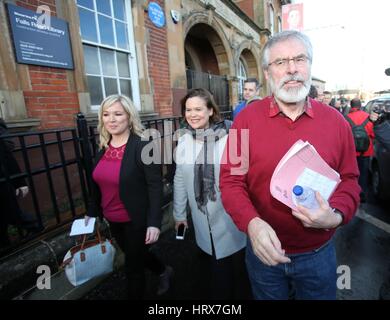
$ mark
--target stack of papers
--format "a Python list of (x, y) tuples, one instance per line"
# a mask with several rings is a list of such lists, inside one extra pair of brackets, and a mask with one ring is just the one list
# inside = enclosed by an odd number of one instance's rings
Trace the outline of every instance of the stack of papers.
[(89, 218), (88, 223), (86, 226), (84, 217), (83, 219), (78, 219), (74, 220), (74, 221), (71, 228), (70, 236), (74, 236), (84, 234), (89, 234), (93, 232), (96, 219), (97, 218)]
[(270, 190), (272, 196), (294, 210), (297, 210), (295, 201), (292, 190), (295, 185), (300, 185), (303, 187), (309, 187), (319, 192), (324, 199), (328, 200), (340, 182), (340, 175), (326, 163), (311, 144), (306, 141), (298, 140), (288, 151), (280, 161), (275, 170), (271, 179)]

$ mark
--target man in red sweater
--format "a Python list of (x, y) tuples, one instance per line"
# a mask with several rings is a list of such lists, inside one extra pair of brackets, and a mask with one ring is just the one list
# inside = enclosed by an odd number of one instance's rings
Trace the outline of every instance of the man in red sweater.
[(351, 108), (350, 113), (346, 116), (356, 125), (362, 125), (367, 119), (367, 122), (364, 128), (369, 138), (369, 146), (367, 150), (363, 152), (356, 152), (357, 161), (360, 173), (359, 180), (359, 184), (362, 189), (360, 196), (361, 202), (365, 202), (368, 190), (369, 158), (374, 155), (373, 140), (375, 138), (374, 129), (374, 123), (377, 119), (379, 115), (372, 111), (371, 115), (366, 112), (361, 110), (361, 101), (357, 98), (353, 98), (350, 103)]
[[(350, 221), (356, 212), (359, 202), (358, 169), (355, 154), (355, 148), (350, 126), (339, 112), (319, 102), (307, 97), (311, 82), (312, 47), (309, 38), (298, 31), (285, 31), (272, 37), (264, 47), (262, 59), (263, 70), (273, 95), (250, 105), (237, 116), (229, 134), (229, 140), (226, 145), (225, 156), (229, 155), (226, 163), (221, 165), (220, 186), (224, 207), (239, 228), (249, 235), (246, 256), (247, 267), (251, 282), (253, 294), (256, 299), (288, 299), (290, 284), (294, 287), (296, 299), (336, 299), (336, 258), (332, 237), (337, 227)], [(275, 168), (280, 160), (293, 144), (300, 139), (310, 142), (326, 162), (340, 174), (341, 182), (327, 203), (317, 191), (316, 197), (321, 207), (314, 212), (299, 205), (299, 211), (293, 211), (270, 195), (270, 180)], [(244, 163), (237, 163), (237, 156), (243, 159)]]

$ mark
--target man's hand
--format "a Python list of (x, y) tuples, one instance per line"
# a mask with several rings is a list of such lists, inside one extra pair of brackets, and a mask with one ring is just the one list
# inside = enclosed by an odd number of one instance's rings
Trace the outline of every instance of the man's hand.
[(23, 198), (27, 195), (29, 191), (29, 187), (27, 186), (23, 186), (17, 189), (16, 190), (16, 196), (19, 196)]
[(342, 223), (342, 219), (341, 215), (334, 212), (327, 201), (322, 198), (321, 194), (317, 191), (316, 194), (316, 198), (319, 204), (319, 208), (315, 210), (311, 210), (300, 205), (298, 205), (298, 211), (292, 210), (292, 214), (301, 221), (304, 226), (310, 228), (325, 229), (329, 229), (334, 228), (338, 226)]
[(378, 120), (379, 116), (379, 114), (373, 111), (371, 111), (369, 118), (372, 122), (376, 122)]
[(157, 241), (159, 237), (160, 231), (161, 230), (155, 227), (148, 227), (146, 233), (145, 244), (151, 244)]
[(280, 263), (288, 263), (292, 261), (289, 258), (285, 256), (285, 251), (281, 248), (281, 244), (275, 232), (268, 223), (263, 220), (259, 218), (253, 218), (248, 225), (248, 235), (251, 241), (252, 247), (255, 254), (263, 263), (269, 266), (274, 266)]

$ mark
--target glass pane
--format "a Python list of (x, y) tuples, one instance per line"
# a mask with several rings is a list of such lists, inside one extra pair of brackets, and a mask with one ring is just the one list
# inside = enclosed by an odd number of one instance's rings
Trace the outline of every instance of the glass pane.
[(127, 97), (132, 98), (132, 97), (131, 80), (120, 80), (120, 84), (121, 94), (124, 95), (129, 96)]
[(126, 21), (126, 15), (124, 1), (122, 0), (113, 0), (113, 2), (114, 14), (115, 18), (119, 19), (123, 21)]
[(94, 0), (77, 0), (77, 4), (88, 8), (94, 10), (93, 1)]
[(128, 54), (119, 52), (117, 52), (117, 59), (119, 75), (121, 77), (125, 77), (130, 78), (130, 72), (129, 67)]
[(98, 58), (98, 48), (87, 45), (83, 45), (84, 53), (84, 58), (86, 69), (86, 73), (89, 74), (95, 74), (100, 75), (99, 61)]
[(101, 15), (98, 15), (101, 43), (104, 44), (113, 46), (115, 45), (114, 40), (113, 27), (112, 20), (108, 18)]
[(79, 8), (80, 27), (82, 39), (85, 40), (96, 42), (98, 41), (96, 26), (94, 13), (84, 9)]
[(128, 42), (127, 25), (124, 23), (122, 23), (117, 21), (115, 22), (116, 26), (117, 45), (117, 47), (122, 48), (127, 50), (129, 49)]
[(98, 12), (104, 13), (105, 14), (111, 16), (111, 11), (110, 0), (100, 0), (96, 1), (96, 3)]
[(103, 95), (102, 90), (101, 81), (100, 77), (88, 76), (87, 75), (88, 86), (91, 99), (91, 104), (94, 105), (100, 105), (103, 99)]
[(114, 94), (118, 94), (117, 80), (116, 79), (108, 78), (104, 78), (105, 89), (106, 95), (107, 96)]
[(117, 72), (115, 64), (115, 51), (101, 48), (100, 50), (102, 67), (103, 71), (103, 75), (110, 76), (117, 76)]

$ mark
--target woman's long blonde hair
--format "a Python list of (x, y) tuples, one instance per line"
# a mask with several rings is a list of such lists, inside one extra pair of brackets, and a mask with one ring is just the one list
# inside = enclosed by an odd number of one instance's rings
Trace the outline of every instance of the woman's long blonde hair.
[(102, 101), (99, 111), (98, 117), (99, 121), (98, 125), (99, 139), (99, 148), (107, 148), (109, 143), (111, 139), (111, 135), (105, 128), (103, 122), (103, 112), (117, 102), (121, 103), (122, 106), (129, 118), (129, 125), (130, 133), (135, 135), (141, 136), (144, 129), (139, 116), (138, 112), (135, 107), (131, 99), (124, 95), (115, 94), (107, 97)]

